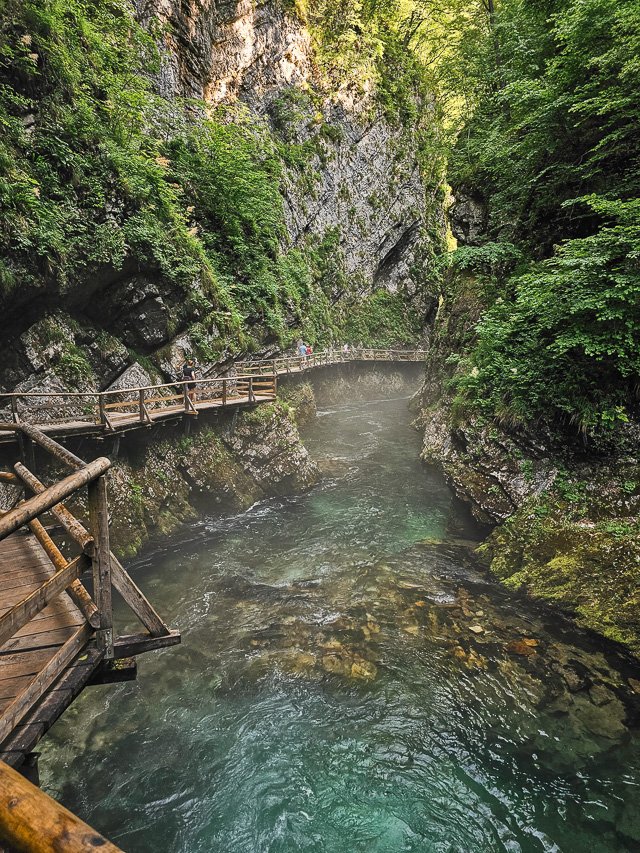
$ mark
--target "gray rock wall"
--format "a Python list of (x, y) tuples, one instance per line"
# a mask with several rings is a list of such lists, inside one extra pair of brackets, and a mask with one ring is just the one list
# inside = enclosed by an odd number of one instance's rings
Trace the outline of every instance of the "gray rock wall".
[[(346, 82), (335, 91), (327, 92), (315, 63), (310, 36), (295, 15), (285, 12), (278, 0), (261, 3), (244, 0), (215, 3), (210, 0), (138, 0), (137, 7), (141, 20), (149, 24), (164, 24), (163, 65), (157, 84), (162, 95), (201, 99), (213, 105), (243, 102), (252, 114), (272, 124), (277, 121), (278, 100), (294, 91), (315, 95), (306, 105), (297, 104), (298, 119), (288, 131), (291, 140), (300, 143), (314, 138), (321, 151), (308, 162), (307, 173), (313, 176), (313, 190), (303, 189), (292, 173), (283, 189), (289, 235), (294, 245), (302, 242), (311, 234), (322, 236), (328, 229), (339, 228), (347, 271), (361, 273), (364, 285), (381, 284), (393, 291), (404, 287), (412, 297), (416, 293), (418, 276), (412, 267), (420, 262), (420, 243), (425, 239), (424, 226), (434, 202), (427, 200), (417, 161), (411, 128), (393, 127), (381, 114), (372, 92)], [(329, 136), (317, 132), (329, 128)]]
[[(287, 227), (286, 246), (308, 247), (331, 233), (338, 235), (337, 253), (351, 283), (364, 298), (376, 286), (406, 295), (425, 316), (436, 303), (424, 276), (424, 258), (429, 254), (429, 234), (443, 226), (437, 187), (425, 187), (421, 176), (414, 128), (395, 125), (383, 117), (371, 88), (346, 81), (329, 85), (316, 65), (310, 35), (294, 14), (286, 12), (279, 0), (256, 3), (249, 0), (135, 0), (138, 17), (159, 38), (163, 65), (152, 81), (160, 94), (182, 111), (181, 98), (193, 98), (212, 105), (239, 104), (285, 142), (305, 148), (305, 163), (286, 170), (282, 189)], [(201, 320), (196, 298), (190, 301), (171, 283), (148, 271), (141, 273), (129, 268), (82, 284), (53, 311), (34, 302), (21, 315), (9, 356), (0, 359), (0, 390), (61, 391), (65, 389), (103, 390), (134, 375), (128, 366), (142, 362), (146, 373), (154, 366), (165, 381), (173, 378), (186, 353), (194, 350), (191, 328)], [(222, 362), (229, 357), (219, 329), (207, 327), (207, 334)], [(203, 376), (216, 373), (217, 363), (203, 364)], [(331, 293), (334, 302), (344, 294)]]

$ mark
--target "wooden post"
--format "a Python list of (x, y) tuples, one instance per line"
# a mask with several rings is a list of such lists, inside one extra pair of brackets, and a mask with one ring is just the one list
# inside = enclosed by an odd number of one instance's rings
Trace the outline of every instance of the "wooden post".
[(222, 383), (222, 405), (226, 407), (227, 399), (227, 380), (223, 378)]
[(253, 392), (253, 376), (250, 376), (248, 382), (248, 398), (249, 402), (255, 402), (255, 396)]
[(122, 851), (65, 808), (32, 784), (19, 773), (4, 762), (0, 762), (0, 837), (15, 850), (24, 853), (45, 853), (45, 851), (64, 850), (70, 853), (81, 853), (81, 851), (98, 850), (102, 853), (122, 853)]
[(107, 418), (103, 393), (98, 393), (98, 404), (99, 422), (106, 428), (110, 427)]
[(94, 551), (92, 559), (94, 592), (94, 599), (100, 615), (100, 627), (96, 632), (97, 648), (104, 653), (106, 659), (113, 659), (113, 642), (111, 580), (111, 558), (109, 541), (107, 491), (105, 476), (100, 476), (88, 485), (88, 500), (90, 520), (90, 528), (94, 541)]
[(141, 388), (138, 393), (139, 393), (139, 414), (140, 422), (143, 423), (145, 422), (145, 412), (144, 393), (144, 389)]
[(189, 403), (190, 401), (188, 395), (188, 391), (186, 382), (182, 382), (184, 406), (185, 413), (189, 413)]
[(20, 421), (17, 404), (17, 398), (14, 394), (11, 397), (11, 406), (12, 416), (14, 423), (19, 423)]

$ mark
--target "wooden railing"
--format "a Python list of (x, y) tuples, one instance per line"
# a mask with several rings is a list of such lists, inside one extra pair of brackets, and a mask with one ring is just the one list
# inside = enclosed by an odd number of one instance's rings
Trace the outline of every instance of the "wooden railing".
[(11, 845), (11, 851), (25, 851), (29, 853), (50, 853), (55, 850), (67, 853), (86, 853), (97, 850), (101, 853), (122, 853), (121, 849), (117, 847), (27, 780), (14, 769), (0, 761), (0, 840)]
[[(28, 425), (11, 426), (3, 424), (0, 429), (12, 429), (19, 432), (23, 441), (34, 442), (53, 456), (56, 462), (72, 469), (72, 473), (47, 488), (22, 462), (15, 463), (13, 472), (2, 472), (2, 480), (18, 487), (25, 498), (0, 517), (0, 541), (26, 525), (35, 537), (52, 565), (53, 573), (39, 587), (0, 616), (0, 646), (9, 640), (63, 592), (68, 592), (86, 620), (60, 648), (42, 670), (0, 715), (0, 744), (15, 726), (45, 693), (83, 646), (94, 638), (98, 649), (106, 660), (127, 656), (136, 642), (148, 647), (153, 639), (153, 647), (168, 646), (180, 641), (178, 632), (170, 630), (137, 587), (110, 549), (106, 473), (112, 464), (105, 456), (86, 463), (35, 427)], [(113, 639), (112, 587), (116, 589), (149, 633)], [(62, 553), (40, 520), (49, 512), (81, 553), (69, 559)], [(63, 504), (66, 499), (74, 497), (87, 486), (88, 527), (84, 526)], [(85, 572), (92, 572), (93, 599), (80, 580)]]
[[(27, 424), (0, 424), (0, 430), (16, 432), (23, 460), (15, 464), (12, 471), (0, 471), (0, 481), (16, 488), (14, 506), (0, 515), (0, 544), (26, 526), (42, 549), (35, 544), (17, 552), (28, 555), (19, 572), (34, 580), (25, 584), (30, 593), (15, 603), (8, 584), (7, 609), (0, 617), (0, 642), (5, 660), (20, 668), (21, 656), (30, 655), (30, 643), (22, 644), (33, 620), (62, 595), (69, 595), (76, 607), (54, 611), (69, 615), (70, 621), (62, 620), (61, 639), (42, 642), (42, 628), (34, 622), (33, 637), (41, 646), (38, 671), (23, 684), (20, 678), (0, 716), (0, 745), (9, 742), (38, 703), (38, 714), (56, 694), (47, 692), (78, 663), (78, 655), (91, 656), (96, 666), (101, 662), (128, 657), (150, 649), (174, 645), (180, 641), (180, 633), (170, 630), (110, 550), (106, 475), (112, 463), (104, 456), (87, 463), (35, 427)], [(60, 850), (76, 853), (97, 849), (118, 853), (119, 849), (34, 786), (4, 762), (0, 761), (0, 850), (5, 841), (11, 850), (33, 853)], [(145, 632), (113, 638), (112, 589), (117, 591), (145, 628)], [(52, 456), (58, 466), (69, 468), (71, 473), (46, 487), (26, 464), (35, 458), (34, 444)], [(42, 523), (48, 514), (75, 547), (75, 555), (65, 556)], [(71, 513), (63, 502), (70, 498), (76, 500), (86, 488), (87, 526)], [(0, 567), (0, 591), (4, 596), (3, 571), (15, 571), (11, 556)], [(84, 573), (92, 575), (92, 595), (83, 584)], [(7, 554), (15, 554), (15, 543), (9, 543)], [(30, 658), (25, 672), (32, 673)], [(59, 691), (63, 698), (69, 690)]]
[[(240, 402), (254, 403), (264, 399), (275, 399), (278, 382), (273, 375), (257, 377), (253, 375), (240, 375), (205, 379), (197, 379), (192, 382), (167, 383), (151, 386), (103, 392), (98, 393), (98, 414), (100, 422), (112, 430), (124, 421), (130, 422), (133, 417), (143, 424), (152, 424), (154, 413), (168, 413), (172, 411), (193, 414), (200, 408), (217, 405), (222, 406), (231, 406)], [(194, 385), (191, 398), (189, 385)]]
[[(28, 418), (41, 424), (59, 423), (96, 424), (108, 431), (114, 431), (120, 426), (132, 423), (150, 425), (159, 415), (194, 414), (200, 409), (217, 406), (225, 407), (245, 403), (254, 403), (275, 399), (277, 391), (277, 378), (272, 375), (244, 375), (199, 379), (191, 383), (186, 381), (97, 392), (14, 392), (0, 395), (0, 408), (8, 402), (14, 424), (22, 424), (25, 414), (20, 408), (20, 402), (29, 401)], [(189, 384), (195, 385), (191, 395)]]
[(234, 367), (245, 375), (285, 375), (323, 366), (363, 361), (402, 362), (422, 362), (426, 356), (426, 351), (420, 350), (401, 350), (395, 349), (351, 347), (347, 350), (341, 349), (328, 349), (306, 355), (282, 356), (271, 359), (237, 362)]
[(266, 360), (244, 361), (234, 364), (233, 375), (200, 378), (193, 382), (183, 381), (97, 392), (15, 392), (0, 394), (0, 412), (4, 409), (8, 420), (21, 424), (26, 417), (30, 423), (68, 425), (83, 428), (94, 426), (108, 432), (130, 426), (151, 425), (155, 420), (181, 414), (190, 415), (207, 408), (236, 406), (240, 404), (251, 404), (276, 399), (278, 376), (293, 374), (324, 366), (355, 362), (422, 362), (427, 354), (423, 351), (374, 348), (352, 348), (348, 350), (330, 349), (307, 355), (284, 356)]

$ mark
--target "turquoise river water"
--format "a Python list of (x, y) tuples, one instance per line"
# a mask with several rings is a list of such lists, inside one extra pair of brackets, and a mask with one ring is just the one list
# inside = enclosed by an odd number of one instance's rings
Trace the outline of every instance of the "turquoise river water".
[(614, 648), (581, 632), (550, 611), (503, 590), (489, 578), (473, 554), (475, 532), (440, 476), (418, 462), (420, 438), (411, 428), (406, 395), (327, 407), (302, 437), (324, 472), (321, 484), (305, 495), (264, 501), (234, 518), (207, 518), (139, 559), (130, 570), (168, 621), (182, 630), (183, 645), (140, 658), (138, 682), (87, 689), (42, 743), (41, 776), (45, 788), (129, 853), (292, 853), (300, 851), (335, 853), (481, 853), (550, 851), (604, 853), (640, 850), (640, 759), (638, 669)]

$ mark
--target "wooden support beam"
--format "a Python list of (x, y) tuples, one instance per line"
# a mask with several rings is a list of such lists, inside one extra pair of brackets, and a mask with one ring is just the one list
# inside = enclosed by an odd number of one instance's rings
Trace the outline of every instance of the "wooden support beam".
[(21, 430), (23, 434), (34, 441), (50, 453), (59, 461), (71, 468), (77, 470), (85, 467), (86, 463), (70, 451), (52, 439), (35, 426), (21, 422)]
[(0, 539), (5, 537), (60, 502), (107, 471), (111, 465), (111, 461), (104, 456), (99, 458), (50, 487), (40, 494), (33, 497), (26, 501), (18, 507), (10, 511), (0, 519)]
[(152, 636), (162, 637), (171, 634), (170, 630), (155, 610), (115, 556), (111, 553), (111, 582), (126, 603)]
[(106, 659), (113, 658), (113, 627), (112, 616), (111, 571), (108, 518), (107, 489), (105, 476), (101, 476), (88, 484), (88, 501), (91, 531), (94, 541), (94, 551), (92, 557), (94, 595), (100, 618), (100, 626), (96, 633), (97, 648), (104, 653)]
[[(80, 580), (76, 580), (65, 590), (78, 607), (91, 626), (95, 629), (100, 627), (100, 621), (98, 609)], [(39, 520), (35, 519), (28, 524), (30, 529), (47, 554), (57, 572), (63, 569), (68, 565), (68, 561), (60, 551)]]
[(0, 646), (12, 637), (55, 598), (71, 584), (88, 566), (88, 558), (84, 555), (80, 555), (63, 569), (58, 572), (23, 600), (12, 607), (0, 617)]
[(55, 850), (67, 853), (86, 853), (97, 850), (103, 853), (122, 853), (122, 851), (26, 779), (19, 772), (0, 761), (0, 837), (15, 850), (21, 853), (50, 853)]
[(102, 662), (87, 683), (87, 686), (103, 685), (133, 681), (137, 679), (137, 662), (135, 657), (124, 657)]
[(4, 741), (15, 727), (27, 713), (43, 696), (48, 689), (62, 673), (65, 668), (79, 653), (88, 642), (93, 632), (89, 625), (85, 624), (76, 630), (69, 639), (65, 642), (37, 675), (0, 715), (0, 744)]
[(170, 647), (181, 643), (181, 638), (180, 631), (172, 630), (164, 636), (153, 637), (149, 634), (142, 633), (118, 637), (114, 642), (114, 659), (118, 660), (124, 658), (131, 657), (152, 650)]

